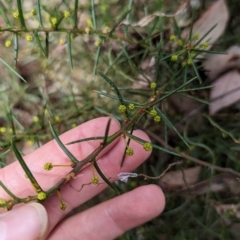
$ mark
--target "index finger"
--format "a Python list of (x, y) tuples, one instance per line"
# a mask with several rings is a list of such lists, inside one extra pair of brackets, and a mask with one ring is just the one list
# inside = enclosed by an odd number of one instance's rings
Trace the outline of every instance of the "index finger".
[[(66, 165), (71, 163), (67, 156), (59, 146), (55, 140), (52, 140), (35, 151), (24, 157), (24, 159), (37, 181), (44, 191), (46, 190), (55, 184), (72, 169), (69, 167), (57, 167), (52, 169), (50, 173), (44, 170), (44, 165), (47, 161), (57, 165)], [(17, 196), (21, 198), (36, 194), (29, 180), (25, 178), (25, 173), (18, 162), (17, 160), (15, 162), (0, 170), (0, 179), (7, 187), (11, 191)], [(102, 117), (102, 118), (95, 119), (82, 124), (79, 126), (65, 133), (60, 136), (61, 141), (65, 144), (75, 140), (95, 136), (103, 136), (109, 118)], [(78, 159), (81, 160), (87, 156), (98, 147), (101, 141), (99, 140), (93, 140), (91, 141), (83, 142), (79, 144), (75, 144), (66, 146), (71, 153)], [(120, 127), (119, 123), (115, 120), (112, 120), (110, 127), (109, 134), (115, 133)], [(9, 198), (6, 192), (0, 188), (0, 194), (1, 198)], [(118, 141), (114, 141), (105, 151), (109, 150)]]
[[(107, 186), (104, 184), (97, 186), (88, 186), (83, 188), (80, 192), (76, 189), (80, 189), (82, 185), (91, 182), (92, 170), (90, 166), (80, 171), (76, 179), (71, 181), (71, 185), (67, 184), (61, 187), (61, 195), (64, 201), (67, 205), (67, 210), (63, 213), (59, 208), (59, 200), (55, 194), (46, 200), (44, 204), (49, 215), (49, 231), (70, 211), (74, 208), (83, 203), (98, 193)], [(49, 172), (46, 172), (43, 167), (44, 163), (51, 162), (54, 164), (69, 164), (69, 159), (55, 141), (51, 141), (34, 152), (25, 157), (25, 159), (32, 172), (43, 189), (46, 190), (51, 187), (70, 171), (72, 169), (58, 168), (54, 169)], [(120, 167), (121, 158), (126, 145), (125, 144), (123, 139), (114, 141), (105, 151), (105, 154), (98, 160), (100, 168), (107, 177), (116, 177), (117, 173), (124, 171), (130, 171), (134, 169), (146, 159), (150, 153), (143, 150), (143, 149), (138, 143), (131, 141), (131, 146), (135, 152), (134, 156), (127, 157), (123, 168)], [(1, 179), (13, 193), (19, 197), (25, 197), (34, 193), (33, 189), (29, 181), (25, 178), (24, 173), (19, 164), (17, 162), (1, 170)], [(78, 127), (65, 133), (60, 137), (62, 142), (65, 143), (78, 139), (100, 135), (104, 135), (105, 127), (109, 118), (98, 118), (85, 123)], [(83, 159), (99, 146), (100, 141), (91, 141), (67, 146), (68, 148), (77, 159)], [(115, 133), (119, 128), (119, 123), (115, 121), (112, 121), (109, 132), (111, 134)], [(150, 139), (141, 131), (136, 131), (134, 134), (143, 139), (148, 140)], [(2, 197), (6, 197), (6, 193), (1, 190), (0, 195)]]

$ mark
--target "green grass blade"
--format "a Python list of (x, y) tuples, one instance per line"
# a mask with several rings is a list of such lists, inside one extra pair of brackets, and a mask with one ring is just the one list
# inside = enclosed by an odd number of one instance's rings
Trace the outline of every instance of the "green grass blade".
[(36, 8), (38, 21), (40, 25), (41, 28), (44, 28), (42, 20), (41, 11), (40, 0), (37, 0), (37, 4)]
[(194, 47), (198, 46), (205, 37), (218, 25), (216, 23), (214, 26), (209, 29), (210, 30), (206, 32), (194, 45)]
[(113, 81), (109, 79), (106, 75), (99, 71), (97, 72), (112, 86), (116, 93), (121, 104), (124, 104), (124, 102), (119, 90), (118, 90), (117, 86), (113, 83)]
[(104, 147), (106, 145), (108, 138), (111, 121), (111, 119), (110, 117), (107, 123), (107, 125), (105, 131), (104, 138), (102, 144)]
[(99, 71), (97, 72), (112, 86), (116, 93), (121, 104), (124, 104), (124, 102), (120, 92), (117, 87), (112, 80), (111, 80), (103, 73)]
[(78, 12), (78, 4), (79, 0), (75, 0), (74, 11), (73, 22), (74, 20), (74, 29), (77, 29), (78, 27), (78, 14), (77, 16)]
[(93, 140), (102, 140), (105, 138), (102, 136), (97, 136), (95, 137), (91, 137), (77, 140), (73, 141), (70, 142), (65, 145), (69, 145), (82, 142)]
[(49, 55), (49, 34), (50, 33), (46, 32), (45, 45), (45, 55), (47, 59)]
[(119, 193), (118, 189), (113, 185), (115, 184), (112, 184), (109, 180), (102, 172), (98, 165), (96, 159), (95, 161), (94, 159), (93, 164), (96, 170), (103, 180), (114, 190), (118, 193)]
[(98, 107), (94, 107), (94, 109), (98, 112), (107, 116), (115, 118), (119, 121), (120, 121), (124, 120), (119, 116), (120, 115), (114, 114), (111, 112), (109, 112), (102, 108)]
[(123, 52), (127, 59), (129, 64), (130, 64), (130, 66), (134, 68), (136, 72), (137, 72), (141, 75), (142, 75), (145, 80), (150, 84), (151, 82), (150, 80), (141, 68), (137, 67), (136, 65), (131, 58), (126, 50), (124, 44), (123, 46), (122, 42), (120, 42), (121, 47), (123, 51)]
[[(177, 153), (166, 148), (163, 148), (155, 144), (152, 144), (153, 148), (160, 150), (165, 152), (176, 156), (180, 156), (181, 155)], [(130, 138), (138, 142), (143, 144), (147, 142), (147, 141), (144, 140), (133, 135), (126, 132), (124, 133)]]
[[(124, 154), (123, 154), (121, 162), (120, 167), (122, 167), (124, 163), (126, 155), (126, 151), (130, 143), (131, 139), (132, 138), (128, 138), (127, 144), (124, 151)], [(135, 125), (134, 123), (130, 131), (130, 134), (132, 134), (135, 127)]]
[(169, 120), (163, 112), (158, 108), (156, 108), (156, 110), (160, 116), (165, 122), (170, 129), (173, 129), (180, 138), (185, 144), (188, 148), (189, 146), (189, 145), (185, 139), (184, 138), (175, 127)]
[(200, 84), (202, 83), (202, 81), (201, 76), (200, 76), (196, 66), (194, 60), (191, 56), (191, 54), (189, 51), (188, 54), (189, 59), (191, 59), (193, 68), (195, 73), (196, 74)]
[(7, 150), (1, 153), (0, 154), (0, 168), (4, 167), (7, 165), (4, 161), (3, 163), (3, 160), (2, 160), (5, 156), (10, 150), (11, 149), (7, 149)]
[(4, 182), (0, 181), (0, 185), (4, 190), (11, 198), (19, 201), (21, 199), (17, 197), (2, 183)]
[(177, 23), (175, 18), (173, 18), (172, 26), (174, 30), (174, 34), (175, 32), (177, 36), (179, 38), (181, 38), (181, 31)]
[(2, 62), (5, 66), (9, 68), (9, 70), (10, 70), (17, 76), (22, 80), (25, 82), (27, 81), (17, 72), (3, 59), (0, 57), (0, 62)]
[(0, 14), (2, 15), (7, 26), (10, 27), (11, 25), (11, 24), (6, 14), (8, 12), (6, 10), (2, 4), (1, 2), (0, 4)]
[[(119, 99), (118, 97), (104, 92), (96, 90), (93, 91), (97, 93), (100, 95), (108, 97), (112, 99), (119, 100)], [(139, 104), (139, 102), (132, 101), (127, 99), (123, 98), (123, 102), (128, 103), (132, 103), (138, 106), (142, 106), (144, 104)]]
[(194, 100), (204, 104), (209, 105), (211, 104), (208, 99), (207, 101), (193, 96), (185, 93), (180, 93), (181, 95), (186, 97), (189, 98), (193, 99)]
[(54, 138), (58, 144), (65, 154), (69, 157), (71, 161), (74, 165), (78, 163), (79, 162), (73, 155), (65, 146), (61, 141), (58, 136), (56, 132), (52, 126), (51, 123), (49, 123), (50, 127), (50, 129)]
[(12, 143), (12, 148), (15, 154), (15, 155), (24, 171), (26, 174), (28, 178), (32, 184), (32, 185), (36, 191), (37, 192), (43, 191), (42, 190), (40, 186), (33, 175), (28, 167), (25, 162), (16, 146), (14, 140)]
[(96, 71), (98, 64), (101, 50), (102, 40), (101, 41), (99, 46), (98, 46), (95, 58), (94, 66), (93, 71), (93, 79), (95, 79)]
[(18, 58), (18, 46), (19, 48), (18, 43), (18, 34), (16, 33), (14, 33), (14, 54), (15, 66), (17, 66)]
[(122, 51), (116, 56), (118, 57), (115, 57), (113, 61), (108, 67), (105, 71), (104, 74), (106, 75), (109, 70), (118, 62), (123, 53)]
[(225, 55), (229, 54), (225, 51), (226, 52), (222, 52), (218, 51), (220, 52), (215, 51), (211, 51), (202, 49), (193, 49), (192, 52), (204, 53), (211, 54), (216, 54)]
[(34, 31), (34, 37), (35, 35), (36, 42), (39, 48), (41, 53), (46, 57), (46, 56), (45, 52), (43, 48), (40, 40), (39, 37), (37, 30)]
[(17, 0), (17, 4), (19, 15), (20, 22), (22, 27), (25, 29), (26, 29), (26, 26), (24, 18), (23, 13), (22, 7), (21, 0)]
[[(117, 87), (113, 82), (113, 81), (110, 80), (106, 75), (99, 71), (97, 72), (112, 86), (116, 93), (121, 104), (124, 105), (124, 102), (120, 92)], [(127, 119), (129, 116), (128, 111), (125, 112)]]
[(95, 11), (94, 0), (91, 0), (91, 10), (93, 25), (93, 29), (96, 30), (96, 24)]
[(6, 113), (8, 120), (8, 121), (12, 130), (12, 134), (15, 136), (16, 136), (16, 132), (14, 123), (12, 111), (11, 110), (7, 110), (7, 115)]
[(192, 37), (193, 26), (194, 24), (195, 11), (192, 11), (191, 24), (188, 38), (188, 41), (191, 41)]
[(71, 40), (72, 42), (71, 37), (71, 33), (70, 31), (67, 35), (67, 42), (68, 56), (71, 70), (72, 68), (73, 70), (73, 62), (72, 57), (71, 44)]
[(170, 92), (161, 98), (156, 101), (152, 104), (148, 105), (150, 106), (148, 107), (153, 106), (162, 101), (173, 94), (177, 92), (186, 86), (198, 77), (195, 77), (191, 79), (190, 80), (179, 87), (175, 89), (171, 92)]
[(58, 30), (59, 27), (64, 18), (64, 16), (62, 16), (58, 19), (57, 23), (54, 28), (56, 30)]
[[(124, 29), (124, 35), (126, 38), (129, 37), (129, 25), (126, 25)], [(133, 4), (133, 0), (129, 0), (127, 10), (130, 11), (132, 10)], [(131, 16), (130, 12), (126, 15), (126, 19), (127, 23), (130, 23), (131, 21)], [(124, 18), (122, 17), (119, 17), (123, 19), (120, 21), (119, 19), (118, 22), (121, 23), (121, 21), (123, 21), (125, 17)]]
[(26, 129), (25, 128), (20, 122), (13, 114), (12, 116), (13, 122), (15, 122), (18, 127), (21, 131), (25, 131)]
[(133, 9), (128, 9), (127, 11), (123, 13), (123, 15), (119, 18), (117, 22), (111, 30), (110, 29), (109, 35), (111, 35), (115, 30), (118, 26), (125, 18), (132, 10)]
[(239, 144), (240, 143), (239, 139), (238, 141), (231, 132), (227, 131), (219, 125), (210, 117), (205, 114), (204, 113), (204, 117), (207, 118), (211, 125), (216, 128), (224, 135), (226, 135), (230, 137), (234, 142)]
[(194, 146), (201, 147), (199, 148), (204, 148), (205, 150), (209, 152), (209, 153), (212, 158), (214, 164), (215, 161), (215, 154), (213, 150), (209, 147), (206, 144), (193, 141), (188, 138), (187, 133), (188, 125), (191, 123), (189, 122), (188, 121), (184, 129), (184, 137), (188, 143)]

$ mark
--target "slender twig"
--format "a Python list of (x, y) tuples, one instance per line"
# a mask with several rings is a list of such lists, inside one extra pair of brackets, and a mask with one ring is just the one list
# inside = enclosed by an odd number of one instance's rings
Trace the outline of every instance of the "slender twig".
[[(60, 28), (56, 29), (50, 28), (42, 28), (38, 29), (34, 28), (25, 28), (8, 27), (4, 28), (1, 28), (1, 32), (23, 33), (32, 33), (38, 31), (36, 32), (55, 33), (62, 32), (74, 34), (86, 34), (86, 33), (85, 29), (80, 29), (73, 28), (75, 29), (65, 28)], [(109, 34), (102, 31), (96, 30), (92, 30), (87, 34), (92, 35), (97, 35), (100, 37), (105, 38), (109, 38), (117, 40), (121, 42), (127, 42), (127, 43), (136, 45), (137, 44), (143, 47), (148, 47), (142, 42), (136, 42), (136, 41), (129, 38), (124, 37), (112, 34), (110, 36)]]
[[(141, 119), (144, 114), (146, 114), (146, 109), (147, 109), (159, 103), (159, 97), (158, 99), (156, 95), (153, 95), (143, 104), (141, 108), (132, 115), (131, 118), (126, 118), (125, 121), (122, 126), (117, 132), (112, 135), (108, 136), (106, 140), (106, 135), (105, 133), (105, 138), (103, 142), (90, 154), (85, 158), (75, 163), (72, 170), (67, 174), (60, 179), (58, 183), (57, 183), (45, 192), (46, 197), (48, 197), (61, 188), (61, 186), (70, 180), (73, 179), (80, 170), (89, 163), (96, 163), (97, 157), (102, 151), (105, 148), (111, 143), (118, 138), (127, 132), (131, 130), (131, 129), (139, 119)], [(27, 197), (20, 200), (27, 202), (32, 198), (36, 199), (36, 196), (29, 196)], [(185, 87), (186, 83), (172, 92), (173, 94), (182, 88)], [(14, 199), (15, 201), (13, 205), (18, 203), (17, 199)], [(66, 206), (62, 204), (62, 208)], [(168, 97), (171, 94), (167, 94)], [(44, 200), (46, 199), (45, 197)]]
[(155, 134), (150, 131), (147, 130), (147, 133), (157, 141), (163, 146), (168, 149), (171, 150), (173, 150), (180, 154), (181, 157), (186, 159), (203, 166), (211, 168), (220, 172), (230, 173), (236, 176), (240, 177), (240, 172), (238, 172), (230, 168), (225, 168), (218, 166), (212, 164), (199, 159), (193, 157), (182, 152), (178, 151), (168, 144), (161, 138)]
[(146, 175), (142, 173), (138, 174), (138, 176), (143, 176), (145, 180), (146, 179), (159, 179), (163, 177), (170, 168), (176, 165), (178, 165), (182, 164), (182, 161), (177, 161), (179, 162), (176, 162), (169, 164), (167, 168), (158, 176), (154, 177)]

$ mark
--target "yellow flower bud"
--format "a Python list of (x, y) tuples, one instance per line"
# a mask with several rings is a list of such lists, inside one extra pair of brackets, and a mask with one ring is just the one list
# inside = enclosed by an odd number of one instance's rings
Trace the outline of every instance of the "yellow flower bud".
[(45, 200), (47, 196), (45, 192), (42, 191), (38, 193), (37, 196), (38, 200)]
[(38, 116), (34, 116), (33, 118), (33, 122), (37, 123), (38, 121), (39, 123), (39, 117)]
[(132, 156), (134, 154), (134, 150), (132, 148), (128, 148), (126, 149), (126, 153), (128, 156)]
[(46, 163), (44, 164), (44, 168), (46, 171), (50, 171), (53, 167), (52, 163)]
[(99, 182), (99, 178), (97, 176), (93, 176), (91, 182), (92, 184), (97, 185)]
[(170, 37), (170, 41), (176, 41), (177, 39), (176, 35), (171, 35)]
[(208, 42), (204, 42), (201, 44), (201, 48), (206, 49), (208, 48), (209, 44)]
[(151, 151), (152, 149), (153, 148), (151, 143), (150, 142), (146, 142), (143, 144), (143, 148), (147, 151)]
[(199, 38), (199, 34), (194, 34), (193, 37), (194, 40), (198, 40)]
[(128, 107), (129, 107), (130, 110), (134, 110), (135, 106), (133, 103), (130, 103)]
[(61, 210), (64, 211), (66, 210), (67, 206), (65, 203), (61, 202), (60, 207)]
[(86, 26), (85, 31), (88, 35), (90, 31), (90, 29), (91, 28), (87, 27)]
[(155, 82), (152, 82), (150, 85), (151, 90), (152, 89), (155, 89), (157, 85)]
[(32, 35), (28, 34), (27, 36), (26, 34), (26, 40), (29, 42), (31, 42), (33, 39)]
[(98, 38), (95, 42), (95, 46), (98, 46), (96, 47), (100, 46), (100, 42), (101, 43), (99, 39)]
[(69, 18), (70, 16), (70, 12), (68, 11), (64, 11), (64, 14), (63, 14), (65, 18)]
[(52, 25), (55, 26), (56, 25), (58, 21), (56, 17), (51, 17), (50, 22), (51, 20)]
[(59, 41), (60, 46), (61, 45), (64, 45), (65, 44), (65, 40), (61, 38)]
[(4, 127), (0, 127), (0, 133), (5, 133), (6, 132), (6, 128)]
[(86, 19), (87, 25), (88, 27), (92, 27), (93, 26), (92, 21), (92, 20), (88, 18), (87, 21)]
[(17, 10), (13, 12), (13, 16), (15, 19), (19, 18), (19, 11)]
[(178, 55), (172, 55), (171, 60), (172, 61), (177, 61), (178, 59)]
[(6, 40), (5, 43), (5, 47), (10, 47), (12, 43), (11, 40)]
[(35, 9), (32, 9), (31, 12), (32, 16), (35, 16), (37, 13)]

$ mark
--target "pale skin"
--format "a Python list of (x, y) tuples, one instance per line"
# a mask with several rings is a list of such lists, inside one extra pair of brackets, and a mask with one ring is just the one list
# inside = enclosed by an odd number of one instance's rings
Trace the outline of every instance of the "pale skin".
[[(78, 206), (83, 204), (103, 190), (107, 185), (100, 180), (103, 184), (97, 186), (92, 184), (84, 186), (81, 191), (77, 191), (84, 184), (91, 182), (93, 175), (92, 167), (88, 165), (73, 179), (61, 188), (61, 194), (63, 201), (67, 204), (67, 208), (64, 212), (59, 209), (59, 200), (55, 194), (48, 198), (43, 204), (33, 203), (16, 206), (10, 211), (6, 213), (0, 214), (0, 240), (4, 239), (8, 240), (17, 239), (23, 235), (25, 240), (40, 239), (89, 239), (107, 240), (113, 239), (130, 229), (142, 224), (157, 216), (163, 211), (165, 203), (164, 194), (158, 186), (150, 185), (139, 187), (134, 190), (116, 197), (77, 214), (64, 220), (63, 219), (69, 212)], [(45, 171), (43, 167), (46, 162), (50, 162), (54, 164), (69, 164), (69, 159), (55, 141), (51, 141), (32, 153), (24, 157), (26, 162), (42, 188), (46, 190), (59, 181), (61, 177), (66, 175), (70, 170), (70, 168), (55, 168), (50, 171)], [(128, 172), (133, 170), (146, 160), (149, 156), (150, 152), (145, 151), (142, 146), (132, 140), (130, 145), (134, 150), (134, 155), (126, 157), (123, 167), (120, 168), (121, 157), (126, 145), (121, 137), (104, 149), (98, 158), (98, 164), (104, 174), (114, 180), (119, 172)], [(25, 197), (29, 195), (34, 195), (34, 191), (31, 185), (24, 175), (25, 175), (18, 162), (15, 162), (10, 165), (0, 170), (0, 179), (17, 197)], [(101, 117), (87, 122), (61, 135), (60, 139), (64, 143), (87, 137), (96, 136), (103, 136), (108, 119), (107, 117)], [(87, 156), (100, 145), (100, 141), (96, 140), (72, 145), (68, 145), (68, 148), (76, 158), (80, 160)], [(114, 134), (120, 127), (119, 123), (115, 120), (111, 120), (110, 134)], [(137, 130), (133, 134), (147, 141), (151, 141), (143, 131)], [(7, 194), (0, 188), (0, 198), (9, 198)]]

